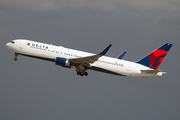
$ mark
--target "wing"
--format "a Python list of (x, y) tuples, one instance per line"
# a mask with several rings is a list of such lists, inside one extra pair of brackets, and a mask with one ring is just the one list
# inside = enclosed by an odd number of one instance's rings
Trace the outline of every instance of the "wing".
[(122, 59), (126, 53), (126, 51), (124, 52), (120, 55), (116, 58), (118, 59)]
[(76, 66), (81, 64), (85, 66), (88, 66), (89, 68), (90, 64), (90, 63), (94, 63), (96, 61), (101, 57), (104, 56), (112, 45), (111, 43), (109, 46), (104, 49), (101, 53), (94, 55), (85, 57), (79, 58), (70, 59), (68, 60), (71, 64)]

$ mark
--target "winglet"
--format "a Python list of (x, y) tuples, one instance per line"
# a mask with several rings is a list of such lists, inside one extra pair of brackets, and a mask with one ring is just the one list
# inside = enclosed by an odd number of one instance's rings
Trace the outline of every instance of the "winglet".
[(122, 54), (117, 57), (117, 59), (122, 59), (126, 53), (126, 52), (125, 50)]
[(98, 54), (101, 55), (105, 55), (112, 45), (111, 43), (107, 48), (106, 48), (100, 53)]

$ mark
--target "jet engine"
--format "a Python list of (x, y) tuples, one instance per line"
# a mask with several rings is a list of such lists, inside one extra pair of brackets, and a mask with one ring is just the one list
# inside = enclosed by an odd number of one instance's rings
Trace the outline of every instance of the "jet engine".
[(71, 68), (70, 64), (68, 60), (68, 59), (60, 57), (56, 57), (55, 64), (58, 65), (63, 66), (61, 67), (66, 67)]

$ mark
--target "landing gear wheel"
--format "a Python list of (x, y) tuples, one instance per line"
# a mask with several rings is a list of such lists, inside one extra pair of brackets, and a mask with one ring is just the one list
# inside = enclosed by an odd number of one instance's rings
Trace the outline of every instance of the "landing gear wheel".
[(79, 72), (78, 70), (77, 75), (84, 76), (84, 75), (87, 76), (89, 74), (86, 72)]
[(15, 56), (14, 61), (17, 61), (17, 58)]
[(20, 54), (15, 53), (15, 56), (14, 61), (17, 61), (17, 56)]
[(77, 72), (77, 75), (80, 75), (80, 72)]
[(84, 75), (87, 76), (88, 74), (86, 71)]

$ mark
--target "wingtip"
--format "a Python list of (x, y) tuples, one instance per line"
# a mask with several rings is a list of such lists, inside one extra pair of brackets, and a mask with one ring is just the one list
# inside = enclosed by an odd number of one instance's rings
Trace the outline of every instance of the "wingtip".
[(112, 45), (113, 44), (109, 44), (109, 46), (104, 49), (100, 54), (101, 55), (105, 55)]
[(125, 50), (122, 54), (117, 57), (117, 59), (122, 59), (127, 52)]

